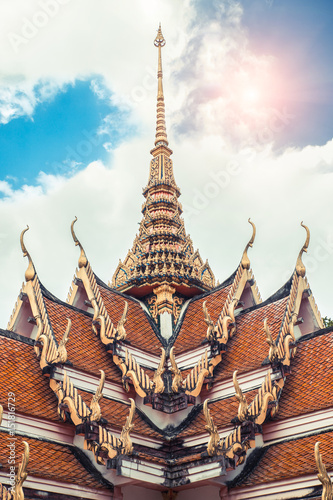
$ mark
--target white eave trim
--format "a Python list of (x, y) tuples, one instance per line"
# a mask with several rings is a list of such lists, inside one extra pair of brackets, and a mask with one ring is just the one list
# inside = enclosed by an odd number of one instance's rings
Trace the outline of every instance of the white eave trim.
[[(168, 477), (168, 471), (165, 472), (165, 467), (159, 464), (156, 464), (144, 461), (130, 461), (124, 458), (120, 466), (120, 473), (122, 476), (130, 478), (134, 480), (159, 485), (164, 485), (167, 477)], [(186, 477), (192, 483), (227, 475), (218, 461), (206, 464), (192, 467), (188, 467)]]
[[(100, 378), (72, 368), (66, 366), (65, 369), (61, 368), (57, 366), (54, 373), (53, 378), (58, 381), (63, 380), (65, 370), (72, 381), (75, 387), (84, 391), (92, 393), (95, 393), (99, 385)], [(128, 395), (121, 385), (106, 380), (104, 385), (103, 394), (105, 398), (114, 400), (122, 402), (123, 404), (130, 405), (128, 398)]]
[[(271, 374), (271, 381), (282, 378), (280, 373), (273, 374), (269, 364), (267, 367), (260, 368), (256, 370), (249, 372), (242, 373), (237, 375), (237, 379), (239, 384), (241, 388), (244, 393), (254, 389), (259, 388), (265, 379), (265, 378), (269, 371)], [(228, 379), (215, 383), (212, 388), (209, 392), (209, 398), (210, 402), (228, 398), (235, 395), (235, 390), (232, 378), (228, 378)]]
[(237, 488), (237, 490), (230, 489), (228, 495), (228, 500), (249, 500), (253, 499), (258, 500), (274, 500), (278, 499), (281, 500), (293, 498), (291, 495), (294, 494), (294, 498), (304, 498), (307, 495), (312, 492), (314, 488), (321, 485), (321, 484), (316, 475), (296, 477), (287, 480), (268, 483), (262, 483), (254, 486), (241, 488)]
[[(20, 414), (16, 412), (15, 415), (15, 433), (34, 438), (39, 439), (41, 438), (58, 444), (73, 445), (75, 437), (75, 428), (74, 424), (68, 423), (67, 424), (60, 422), (59, 423)], [(159, 440), (155, 438), (144, 436), (134, 432), (131, 432), (132, 443), (144, 445), (148, 447), (156, 449), (160, 448), (163, 443), (162, 439)], [(4, 410), (2, 423), (0, 429), (8, 433), (8, 412)], [(110, 432), (119, 438), (121, 434), (118, 429), (117, 431), (113, 430), (111, 425)]]
[[(207, 349), (208, 351), (208, 358), (210, 358), (210, 344), (206, 344), (196, 349), (180, 354), (176, 356), (176, 360), (178, 368), (182, 370), (188, 369), (194, 367), (195, 365), (199, 360), (205, 352)], [(204, 335), (203, 338), (204, 340)]]
[(316, 431), (323, 431), (333, 427), (333, 408), (322, 410), (307, 414), (279, 421), (271, 422), (268, 423), (263, 426), (263, 436), (265, 447), (285, 440), (289, 438), (305, 436)]
[[(37, 439), (43, 438), (61, 444), (72, 444), (75, 434), (75, 427), (70, 424), (59, 423), (20, 414), (21, 413), (15, 412), (15, 433), (19, 433), (23, 435), (36, 436)], [(8, 423), (13, 421), (8, 419), (8, 412), (4, 410), (2, 423), (0, 430), (3, 428), (7, 433), (9, 429)]]
[[(122, 344), (117, 344), (117, 354), (123, 358), (125, 358), (125, 347), (129, 353), (135, 358), (136, 362), (140, 364), (141, 367), (144, 367), (149, 369), (156, 370), (160, 362), (160, 357), (147, 353), (137, 348), (128, 345)], [(162, 348), (162, 343), (161, 346)]]
[[(28, 475), (28, 476), (24, 483), (24, 487), (36, 490), (74, 496), (81, 498), (96, 500), (111, 500), (113, 496), (111, 489), (109, 491), (103, 491), (99, 492), (95, 489), (84, 486), (79, 486), (78, 484), (68, 483), (62, 483), (52, 480)], [(8, 488), (8, 475), (4, 473), (0, 473), (0, 482)]]

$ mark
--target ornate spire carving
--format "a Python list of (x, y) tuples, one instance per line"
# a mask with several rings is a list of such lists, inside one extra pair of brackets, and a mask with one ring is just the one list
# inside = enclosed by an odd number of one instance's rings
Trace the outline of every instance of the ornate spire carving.
[(76, 236), (74, 229), (74, 225), (77, 220), (77, 219), (76, 215), (75, 218), (72, 223), (71, 226), (71, 232), (73, 239), (75, 243), (75, 246), (79, 246), (81, 252), (78, 263), (79, 267), (79, 268), (86, 267), (88, 262), (85, 252), (80, 242)]
[(302, 220), (301, 225), (304, 229), (305, 228), (307, 234), (305, 243), (299, 253), (296, 264), (296, 271), (299, 276), (304, 277), (306, 273), (306, 269), (302, 261), (302, 257), (303, 253), (308, 251), (307, 250), (309, 245), (310, 237), (310, 233), (309, 228), (305, 225), (304, 225)]
[(124, 326), (127, 320), (128, 303), (129, 302), (125, 301), (124, 310), (122, 316), (119, 321), (117, 327), (117, 340), (119, 341), (121, 340), (122, 341), (126, 339), (126, 331)]
[(168, 142), (167, 137), (165, 121), (165, 109), (162, 77), (163, 79), (162, 67), (162, 63), (161, 48), (165, 46), (166, 42), (163, 36), (161, 29), (161, 23), (158, 30), (157, 35), (154, 41), (154, 45), (158, 48), (158, 71), (157, 75), (158, 81), (157, 108), (157, 117), (156, 130), (155, 147), (161, 143), (168, 146)]
[[(143, 192), (145, 199), (142, 209), (143, 218), (139, 226), (139, 232), (134, 240), (133, 247), (128, 253), (124, 261), (120, 261), (112, 279), (112, 286), (135, 296), (150, 296), (151, 302), (159, 302), (159, 295), (155, 301), (152, 294), (159, 290), (169, 290), (167, 310), (174, 315), (174, 323), (178, 312), (174, 305), (178, 291), (184, 296), (192, 296), (215, 286), (215, 279), (208, 263), (202, 260), (198, 251), (194, 252), (193, 245), (190, 237), (186, 233), (182, 216), (182, 207), (179, 201), (180, 191), (174, 179), (173, 166), (171, 158), (172, 151), (169, 147), (167, 137), (165, 121), (165, 110), (162, 77), (162, 62), (161, 49), (166, 44), (160, 26), (153, 44), (158, 48), (157, 97), (157, 117), (155, 146), (151, 151), (153, 158), (151, 162), (148, 183)], [(157, 307), (157, 316), (164, 312), (164, 307)], [(176, 289), (173, 297), (171, 292), (171, 288)]]
[(26, 282), (31, 281), (32, 281), (35, 276), (36, 273), (35, 268), (30, 255), (25, 246), (24, 241), (24, 234), (29, 230), (29, 226), (27, 224), (27, 228), (22, 231), (20, 237), (20, 241), (21, 247), (23, 254), (24, 257), (28, 257), (28, 267), (25, 273), (25, 278)]
[(100, 399), (103, 397), (103, 391), (105, 379), (105, 373), (103, 370), (99, 370), (101, 374), (100, 382), (98, 387), (92, 399), (90, 406), (91, 413), (90, 417), (90, 421), (98, 421), (101, 419), (102, 415), (99, 403)]
[(182, 379), (181, 371), (178, 367), (175, 359), (174, 352), (174, 346), (173, 346), (170, 351), (169, 360), (170, 358), (171, 367), (170, 369), (174, 376), (172, 382), (172, 390), (174, 393), (178, 393), (182, 384), (183, 380)]
[(243, 268), (246, 269), (250, 269), (250, 261), (247, 254), (248, 249), (253, 246), (254, 240), (255, 240), (256, 230), (255, 224), (252, 222), (250, 218), (249, 217), (248, 221), (252, 226), (253, 230), (251, 239), (250, 240), (246, 246), (245, 250), (244, 250), (241, 262)]
[(157, 369), (154, 374), (153, 380), (154, 384), (154, 392), (157, 393), (163, 393), (165, 388), (162, 376), (164, 375), (165, 369), (166, 354), (165, 349), (161, 348), (162, 352), (161, 357), (161, 359)]
[(246, 420), (248, 413), (248, 405), (245, 397), (238, 383), (237, 376), (237, 369), (233, 374), (233, 382), (235, 389), (235, 395), (238, 401), (239, 401), (238, 414), (238, 418), (240, 422), (242, 422)]
[(133, 420), (136, 408), (134, 400), (132, 398), (128, 398), (131, 403), (130, 411), (128, 416), (126, 419), (125, 425), (123, 426), (120, 438), (122, 445), (122, 453), (126, 455), (131, 455), (133, 451), (133, 446), (130, 437), (130, 433), (131, 431), (134, 427)]
[(318, 478), (323, 486), (322, 496), (322, 500), (333, 500), (333, 485), (330, 477), (327, 472), (326, 468), (322, 460), (321, 454), (319, 452), (319, 448), (320, 442), (316, 442), (314, 451), (315, 453), (315, 459), (318, 471), (319, 471)]
[(273, 339), (268, 326), (267, 319), (266, 317), (264, 320), (264, 327), (266, 335), (266, 341), (270, 348), (269, 350), (269, 354), (268, 356), (271, 363), (278, 360), (278, 349), (276, 344)]
[(213, 321), (212, 321), (206, 305), (206, 301), (204, 301), (203, 304), (204, 320), (207, 325), (207, 331), (206, 336), (208, 341), (212, 342), (215, 339), (216, 335), (216, 328)]
[(208, 405), (209, 399), (205, 399), (203, 406), (203, 411), (206, 421), (205, 429), (209, 432), (210, 438), (207, 447), (207, 451), (209, 456), (213, 456), (217, 454), (220, 448), (220, 439), (218, 431), (210, 414), (210, 410), (208, 409)]
[(24, 450), (22, 456), (22, 460), (18, 468), (17, 474), (15, 480), (15, 484), (13, 494), (14, 499), (20, 500), (24, 500), (23, 484), (27, 477), (27, 468), (29, 460), (29, 446), (27, 442), (23, 440)]

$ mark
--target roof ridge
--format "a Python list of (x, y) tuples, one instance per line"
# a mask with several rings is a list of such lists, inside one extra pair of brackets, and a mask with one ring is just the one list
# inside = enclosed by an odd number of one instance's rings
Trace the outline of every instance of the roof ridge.
[(240, 317), (240, 316), (253, 311), (261, 308), (272, 303), (278, 302), (278, 301), (283, 299), (289, 296), (293, 275), (280, 289), (279, 289), (273, 294), (264, 301), (253, 306), (247, 308), (241, 311), (238, 316)]
[(296, 340), (296, 344), (302, 343), (317, 337), (328, 334), (329, 333), (333, 333), (333, 326), (329, 326), (329, 327), (324, 328), (307, 334), (303, 336)]
[(66, 307), (82, 314), (92, 319), (93, 315), (93, 314), (89, 312), (72, 305), (60, 299), (54, 295), (41, 283), (40, 284), (41, 290), (44, 297), (56, 303)]
[(9, 330), (5, 330), (0, 328), (0, 336), (4, 337), (9, 338), (12, 340), (16, 340), (23, 343), (33, 346), (34, 344), (34, 340), (30, 338), (24, 336), (20, 334), (13, 332)]
[(119, 291), (111, 287), (106, 284), (94, 273), (97, 285), (104, 287), (108, 291), (114, 293), (123, 299), (130, 300), (135, 303), (139, 305), (142, 309), (148, 321), (159, 341), (161, 342), (162, 346), (167, 347), (168, 343), (161, 334), (157, 326), (150, 315), (146, 312), (146, 307), (143, 308), (144, 302), (123, 292)]
[(227, 287), (228, 286), (233, 283), (235, 277), (238, 271), (239, 267), (239, 265), (236, 270), (222, 283), (214, 288), (199, 295), (197, 295), (191, 298), (189, 302), (189, 305), (197, 300), (201, 299)]

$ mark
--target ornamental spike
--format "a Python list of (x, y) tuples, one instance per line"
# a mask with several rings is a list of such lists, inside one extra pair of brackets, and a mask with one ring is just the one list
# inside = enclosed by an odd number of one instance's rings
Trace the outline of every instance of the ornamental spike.
[(86, 267), (88, 262), (85, 252), (82, 246), (75, 233), (74, 229), (74, 225), (77, 220), (77, 219), (76, 215), (75, 218), (71, 224), (71, 232), (73, 239), (75, 243), (75, 246), (79, 246), (81, 252), (78, 263), (79, 267), (79, 268)]
[(254, 223), (252, 222), (250, 218), (249, 217), (248, 221), (252, 226), (253, 230), (252, 235), (250, 240), (246, 246), (245, 250), (244, 250), (241, 262), (242, 267), (245, 269), (250, 269), (250, 261), (247, 254), (248, 249), (253, 246), (256, 234), (256, 227)]
[(154, 45), (158, 48), (158, 71), (157, 75), (158, 81), (157, 106), (157, 120), (156, 127), (155, 146), (157, 146), (161, 143), (166, 146), (168, 146), (167, 133), (166, 135), (165, 112), (165, 108), (164, 99), (162, 78), (163, 78), (162, 68), (162, 64), (161, 47), (164, 47), (166, 42), (163, 36), (161, 29), (161, 23), (158, 30), (157, 35), (154, 41)]
[(29, 226), (27, 225), (26, 229), (24, 229), (21, 233), (20, 237), (20, 241), (21, 247), (23, 254), (24, 257), (28, 257), (28, 261), (29, 261), (28, 267), (25, 273), (25, 278), (26, 282), (31, 281), (32, 281), (35, 276), (36, 273), (34, 265), (30, 255), (26, 248), (24, 241), (24, 234), (29, 230)]
[(304, 229), (305, 228), (307, 234), (306, 236), (306, 240), (302, 248), (299, 253), (296, 264), (296, 271), (299, 276), (304, 277), (306, 273), (306, 269), (303, 263), (302, 258), (303, 253), (308, 251), (307, 250), (309, 245), (310, 237), (310, 233), (309, 228), (305, 225), (304, 225), (302, 220), (301, 225)]

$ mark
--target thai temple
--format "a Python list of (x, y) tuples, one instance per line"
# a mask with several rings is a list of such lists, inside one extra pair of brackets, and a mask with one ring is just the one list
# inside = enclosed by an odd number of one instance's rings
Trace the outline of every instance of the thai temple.
[(221, 284), (217, 284), (211, 267), (195, 247), (185, 227), (166, 129), (161, 54), (165, 41), (160, 27), (154, 42), (158, 52), (156, 133), (147, 183), (143, 190), (142, 218), (131, 249), (120, 261), (108, 284), (98, 277), (84, 248), (84, 236), (76, 219), (70, 224), (73, 240), (78, 249), (78, 265), (65, 302), (55, 297), (39, 280), (38, 268), (29, 252), (29, 233), (22, 231), (20, 243), (27, 263), (24, 282), (6, 329), (0, 330), (1, 358), (0, 500), (64, 500), (163, 500), (332, 499), (333, 445), (333, 327), (325, 327), (308, 282), (302, 256), (309, 249), (310, 231), (304, 224), (299, 228), (300, 254), (290, 257), (296, 266), (290, 278), (272, 297), (262, 300), (250, 263), (256, 232), (254, 221), (249, 220), (249, 242), (245, 241), (239, 265)]

